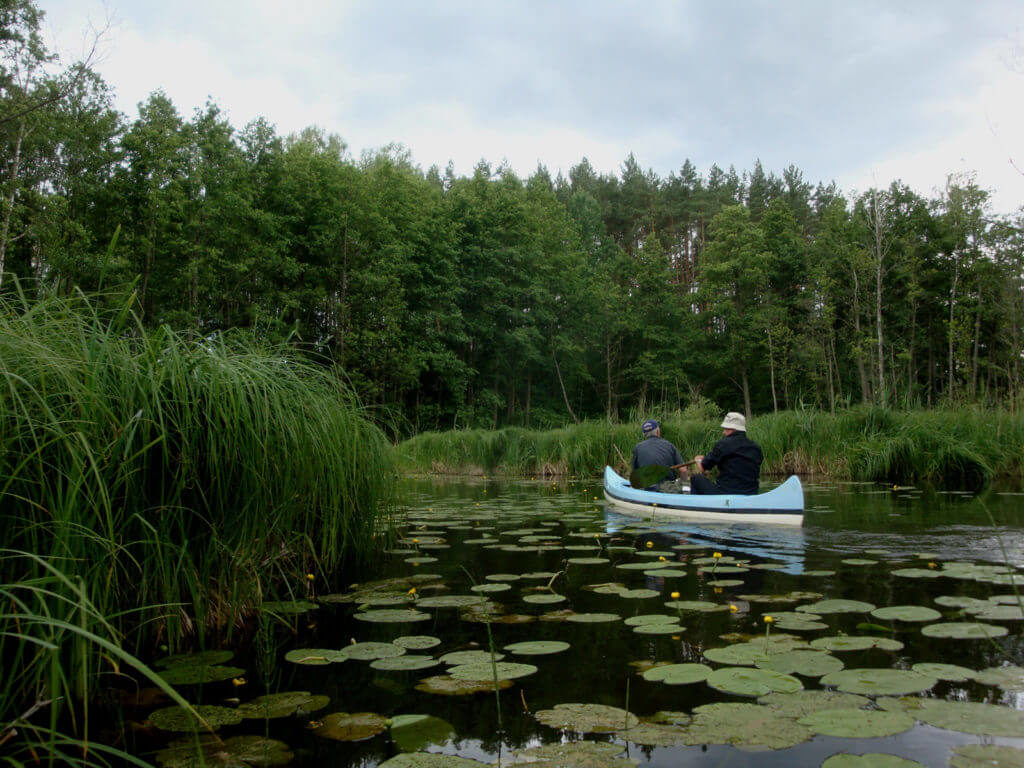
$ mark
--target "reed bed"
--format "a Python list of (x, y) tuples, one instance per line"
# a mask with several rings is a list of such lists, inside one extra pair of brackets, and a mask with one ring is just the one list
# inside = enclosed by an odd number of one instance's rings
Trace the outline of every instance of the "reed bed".
[[(756, 417), (749, 423), (748, 434), (764, 448), (766, 475), (800, 474), (854, 480), (927, 483), (977, 487), (999, 477), (1024, 475), (1024, 417), (1009, 412), (968, 408), (953, 410), (905, 411), (860, 407), (834, 413), (812, 410), (790, 411)], [(498, 473), (520, 476), (597, 476), (606, 464), (624, 470), (640, 436), (638, 426), (589, 421), (555, 430), (534, 431), (517, 428), (422, 433), (398, 445), (403, 466), (410, 471), (463, 474)], [(717, 419), (690, 418), (678, 413), (660, 417), (663, 436), (676, 444), (685, 459), (707, 451), (721, 435)]]

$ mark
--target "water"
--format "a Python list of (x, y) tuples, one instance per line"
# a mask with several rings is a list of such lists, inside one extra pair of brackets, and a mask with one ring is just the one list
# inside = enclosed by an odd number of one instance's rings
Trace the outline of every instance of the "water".
[[(605, 507), (599, 483), (567, 483), (409, 480), (405, 486), (410, 524), (405, 547), (437, 561), (411, 565), (403, 554), (383, 556), (367, 572), (346, 577), (355, 583), (422, 572), (440, 575), (419, 585), (418, 597), (467, 593), (488, 575), (561, 571), (552, 588), (568, 600), (553, 606), (522, 602), (530, 587), (545, 587), (547, 579), (511, 580), (512, 589), (487, 596), (511, 613), (536, 617), (553, 610), (616, 613), (624, 619), (638, 614), (677, 613), (663, 605), (676, 590), (680, 600), (699, 600), (736, 606), (736, 611), (678, 614), (684, 629), (669, 635), (640, 635), (622, 621), (588, 624), (554, 621), (490, 624), (494, 649), (526, 640), (561, 640), (571, 644), (569, 651), (547, 656), (507, 656), (505, 661), (537, 665), (538, 673), (518, 679), (506, 691), (447, 697), (413, 689), (419, 679), (444, 673), (444, 665), (416, 672), (377, 671), (368, 662), (351, 660), (328, 666), (299, 666), (282, 660), (290, 648), (343, 648), (352, 641), (389, 641), (401, 635), (434, 635), (443, 641), (437, 648), (411, 652), (438, 656), (451, 650), (489, 649), (487, 625), (461, 619), (457, 608), (422, 609), (431, 620), (414, 623), (371, 623), (353, 620), (355, 605), (329, 604), (277, 627), (261, 673), (256, 644), (239, 650), (238, 666), (246, 666), (248, 685), (238, 688), (228, 682), (181, 689), (203, 704), (264, 694), (264, 679), (274, 691), (303, 690), (330, 695), (329, 707), (309, 716), (229, 726), (221, 734), (262, 733), (291, 745), (297, 766), (375, 766), (397, 753), (386, 732), (363, 742), (338, 742), (316, 736), (306, 725), (333, 712), (422, 713), (445, 719), (454, 727), (456, 738), (426, 748), (488, 762), (508, 759), (511, 750), (562, 740), (565, 735), (540, 723), (530, 714), (563, 703), (594, 703), (626, 708), (643, 719), (661, 710), (688, 711), (704, 703), (757, 701), (717, 691), (702, 683), (673, 686), (645, 680), (632, 662), (702, 662), (702, 651), (731, 643), (720, 636), (735, 633), (764, 636), (763, 614), (793, 609), (812, 600), (774, 606), (739, 596), (808, 591), (881, 605), (931, 606), (951, 618), (959, 611), (933, 602), (940, 594), (982, 598), (1013, 592), (1010, 586), (954, 578), (900, 578), (891, 571), (904, 568), (940, 570), (949, 562), (1004, 563), (1024, 570), (1024, 505), (1020, 496), (991, 490), (980, 501), (969, 494), (932, 494), (860, 484), (817, 484), (807, 487), (807, 512), (803, 528), (675, 522), (653, 525)], [(618, 739), (631, 758), (646, 766), (817, 766), (831, 754), (881, 752), (908, 757), (930, 766), (947, 766), (952, 746), (969, 743), (1006, 744), (1024, 748), (1024, 728), (1018, 739), (972, 735), (921, 724), (893, 737), (852, 739), (821, 736), (785, 750), (750, 752), (732, 746), (646, 747)], [(920, 624), (880, 620), (861, 613), (823, 615), (826, 630), (792, 632), (806, 640), (841, 634), (892, 637), (905, 645), (900, 651), (871, 650), (834, 653), (848, 668), (908, 668), (919, 661), (952, 663), (978, 670), (1008, 662), (1024, 667), (1021, 621), (991, 621), (1010, 630), (999, 639), (955, 640), (923, 636)], [(1024, 695), (976, 682), (940, 682), (924, 696), (1000, 704), (1024, 711)], [(659, 562), (646, 551), (664, 551), (687, 576), (668, 580), (613, 566), (638, 561)], [(636, 600), (582, 589), (605, 581), (658, 591), (657, 597)], [(503, 546), (533, 535), (559, 544), (538, 552), (536, 540), (526, 538), (531, 551), (508, 551), (476, 541), (494, 535)], [(775, 569), (728, 573), (729, 558), (774, 564)], [(725, 567), (701, 574), (692, 559), (721, 551)], [(608, 564), (566, 566), (567, 557), (608, 557)], [(168, 740), (159, 734), (140, 740), (138, 749), (157, 749)], [(608, 544), (635, 547), (638, 554), (608, 553)], [(708, 580), (739, 579), (742, 586), (715, 588)], [(818, 678), (798, 675), (806, 689), (819, 688)], [(896, 630), (891, 633), (857, 627), (866, 622)], [(842, 563), (852, 557), (875, 560), (866, 566)], [(806, 574), (820, 570), (836, 571), (830, 578)], [(612, 735), (590, 735), (587, 739), (609, 741)], [(438, 536), (447, 547), (433, 548)]]

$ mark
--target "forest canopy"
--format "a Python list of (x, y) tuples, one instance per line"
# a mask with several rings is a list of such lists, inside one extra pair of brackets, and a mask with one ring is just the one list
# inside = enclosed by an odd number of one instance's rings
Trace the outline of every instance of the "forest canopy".
[(687, 160), (668, 176), (658, 176), (630, 153), (617, 174), (598, 173), (584, 157), (563, 176), (539, 167), (526, 178), (482, 160), (469, 175), (415, 165), (409, 151), (396, 144), (354, 157), (340, 137), (315, 127), (283, 137), (263, 118), (236, 128), (214, 102), (186, 117), (158, 90), (130, 118), (114, 109), (111, 87), (85, 63), (63, 65), (46, 50), (39, 35), (41, 14), (30, 1), (17, 0), (0, 8), (0, 139), (3, 155), (0, 212), (0, 290), (51, 292), (132, 290), (143, 322), (192, 332), (198, 337), (238, 332), (293, 345), (297, 353), (334, 366), (397, 431), (510, 424), (550, 427), (597, 415), (618, 419), (649, 408), (674, 409), (697, 403), (753, 413), (805, 406), (832, 408), (863, 402), (907, 408), (965, 402), (1014, 403), (1021, 387), (1021, 325), (1024, 320), (1024, 212), (998, 216), (972, 176), (951, 175), (945, 188), (925, 195), (899, 182), (855, 194), (805, 179), (799, 168), (699, 169)]

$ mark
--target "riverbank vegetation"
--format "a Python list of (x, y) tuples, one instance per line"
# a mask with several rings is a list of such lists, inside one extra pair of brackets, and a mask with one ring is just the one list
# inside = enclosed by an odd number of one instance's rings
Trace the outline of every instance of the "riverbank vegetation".
[[(978, 409), (915, 411), (894, 411), (873, 407), (860, 407), (834, 413), (817, 410), (787, 411), (757, 417), (750, 422), (748, 434), (762, 446), (765, 455), (764, 474), (780, 476), (792, 473), (838, 479), (908, 483), (921, 481), (940, 485), (977, 487), (998, 477), (1024, 478), (1024, 415)], [(630, 425), (591, 421), (553, 430), (502, 429), (498, 430), (465, 430), (423, 433), (400, 444), (399, 451), (407, 470), (438, 473), (500, 473), (508, 475), (598, 477), (606, 464), (624, 470), (639, 437), (638, 420)], [(663, 415), (662, 434), (677, 445), (684, 458), (707, 452), (721, 434), (715, 414), (694, 411)]]

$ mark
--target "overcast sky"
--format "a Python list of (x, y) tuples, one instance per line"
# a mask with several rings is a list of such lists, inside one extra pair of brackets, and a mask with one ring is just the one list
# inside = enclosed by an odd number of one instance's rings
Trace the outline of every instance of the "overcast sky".
[(663, 176), (689, 159), (703, 172), (713, 163), (748, 171), (759, 157), (767, 171), (796, 164), (811, 182), (834, 179), (848, 192), (900, 178), (925, 195), (942, 186), (948, 173), (975, 171), (980, 184), (994, 191), (995, 208), (1006, 213), (1024, 204), (1024, 165), (1024, 3), (1019, 0), (719, 2), (503, 0), (430, 1), (368, 0), (178, 0), (173, 3), (125, 0), (40, 0), (54, 44), (66, 58), (81, 55), (84, 29), (114, 19), (97, 68), (116, 91), (118, 107), (134, 119), (138, 102), (162, 87), (186, 117), (211, 96), (238, 126), (263, 115), (284, 134), (315, 124), (341, 136), (354, 154), (393, 142), (405, 144), (422, 167), (451, 161), (464, 174), (480, 159), (507, 163), (525, 176), (541, 162), (553, 173), (567, 170), (585, 155), (600, 171), (618, 171), (628, 152)]

